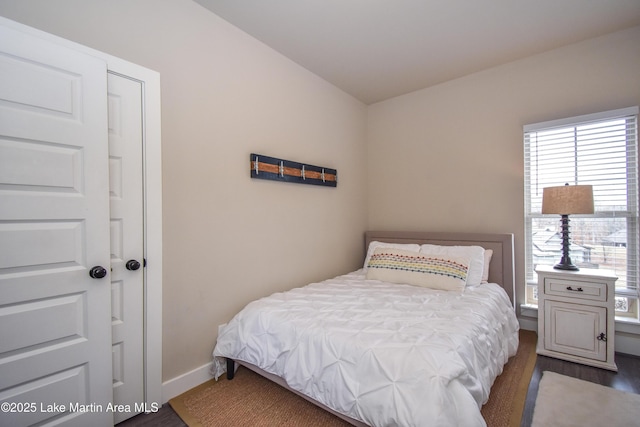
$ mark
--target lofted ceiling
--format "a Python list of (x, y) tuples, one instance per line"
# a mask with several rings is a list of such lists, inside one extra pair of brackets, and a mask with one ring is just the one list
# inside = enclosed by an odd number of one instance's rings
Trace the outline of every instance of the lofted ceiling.
[(427, 87), (531, 55), (640, 24), (640, 0), (194, 0), (209, 10), (314, 73), (365, 103), (369, 104)]

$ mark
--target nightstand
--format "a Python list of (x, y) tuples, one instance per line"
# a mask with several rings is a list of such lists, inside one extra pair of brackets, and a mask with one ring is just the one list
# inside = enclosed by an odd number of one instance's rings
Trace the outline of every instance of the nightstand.
[(614, 359), (615, 311), (614, 289), (617, 278), (612, 271), (597, 269), (582, 269), (575, 271), (557, 270), (550, 266), (539, 266), (536, 270), (538, 277), (538, 334), (537, 353), (543, 355), (606, 369), (618, 371)]

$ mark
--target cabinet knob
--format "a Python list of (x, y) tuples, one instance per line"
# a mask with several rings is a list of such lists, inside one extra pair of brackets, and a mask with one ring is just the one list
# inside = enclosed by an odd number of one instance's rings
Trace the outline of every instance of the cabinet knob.
[(567, 285), (566, 290), (571, 291), (579, 292), (583, 292), (583, 288), (579, 287), (577, 289), (573, 289), (572, 286), (568, 286)]
[(603, 333), (600, 334), (596, 337), (598, 341), (599, 340), (605, 342), (607, 341), (606, 335)]

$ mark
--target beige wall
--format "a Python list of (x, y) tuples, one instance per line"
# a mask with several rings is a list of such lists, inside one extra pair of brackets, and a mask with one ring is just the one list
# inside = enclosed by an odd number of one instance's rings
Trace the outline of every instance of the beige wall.
[[(163, 380), (168, 380), (210, 362), (218, 325), (230, 320), (231, 316), (252, 299), (305, 283), (357, 269), (363, 257), (363, 233), (366, 225), (365, 150), (366, 106), (272, 50), (189, 0), (52, 1), (4, 0), (0, 4), (0, 15), (158, 71), (161, 75), (162, 103), (164, 272), (163, 301)], [(337, 188), (271, 182), (249, 179), (249, 154), (253, 152), (335, 168), (340, 176)]]
[(516, 285), (519, 302), (524, 300), (523, 142), (522, 125), (640, 104), (640, 26), (631, 29), (534, 56), (369, 106), (368, 111), (368, 226), (373, 229), (421, 229), (439, 231), (502, 232), (515, 234), (516, 258)]

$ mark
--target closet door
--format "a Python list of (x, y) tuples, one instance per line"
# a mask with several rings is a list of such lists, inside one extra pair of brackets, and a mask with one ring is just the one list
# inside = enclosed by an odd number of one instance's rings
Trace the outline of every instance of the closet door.
[(109, 122), (109, 145), (111, 240), (112, 325), (113, 355), (113, 400), (115, 405), (122, 405), (129, 410), (114, 412), (114, 422), (118, 423), (145, 410), (142, 404), (145, 400), (144, 391), (143, 317), (144, 295), (143, 196), (142, 166), (143, 162), (142, 82), (109, 72), (108, 79)]
[(108, 406), (112, 399), (111, 310), (108, 165), (106, 64), (101, 60), (0, 25), (0, 399), (16, 411), (0, 411), (0, 425), (17, 426), (54, 423), (83, 426), (113, 425), (113, 415)]

